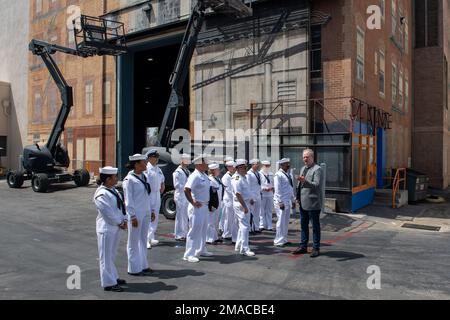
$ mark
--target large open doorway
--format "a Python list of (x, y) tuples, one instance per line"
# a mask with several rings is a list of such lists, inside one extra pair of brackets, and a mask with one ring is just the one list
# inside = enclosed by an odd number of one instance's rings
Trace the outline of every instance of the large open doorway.
[[(147, 128), (159, 128), (163, 118), (171, 91), (169, 83), (169, 79), (174, 67), (177, 57), (180, 45), (176, 44), (157, 48), (136, 53), (134, 61), (134, 124), (133, 128), (134, 134), (134, 150), (140, 150), (147, 145)], [(174, 128), (189, 128), (189, 85), (187, 80), (184, 89), (185, 108), (181, 108), (178, 113), (177, 122)]]

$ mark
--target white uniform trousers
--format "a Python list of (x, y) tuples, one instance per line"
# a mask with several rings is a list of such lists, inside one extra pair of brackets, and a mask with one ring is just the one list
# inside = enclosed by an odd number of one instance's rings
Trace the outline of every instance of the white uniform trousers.
[(249, 245), (250, 220), (250, 211), (246, 215), (244, 212), (241, 205), (234, 205), (234, 210), (238, 220), (238, 230), (235, 248), (235, 250), (242, 254), (250, 250)]
[(113, 286), (117, 284), (117, 279), (119, 278), (117, 270), (114, 262), (116, 258), (118, 247), (120, 239), (120, 229), (117, 228), (117, 230), (110, 230), (101, 233), (97, 233), (98, 246), (99, 256), (100, 274), (101, 284), (102, 287), (108, 287)]
[(189, 224), (189, 230), (187, 235), (186, 244), (186, 250), (184, 256), (185, 258), (197, 256), (197, 257), (202, 253), (206, 252), (206, 239), (208, 220), (209, 209), (207, 204), (203, 204), (201, 208), (194, 208), (190, 202), (188, 206)]
[(274, 200), (274, 204), (276, 213), (277, 214), (276, 235), (274, 242), (274, 245), (279, 245), (284, 244), (288, 242), (288, 230), (290, 218), (292, 207), (292, 202), (285, 203), (285, 209), (283, 210), (280, 209), (278, 201)]
[[(227, 206), (223, 205), (222, 211), (223, 221), (223, 233), (222, 237), (225, 238), (232, 238), (233, 230), (234, 228), (235, 230), (236, 219), (235, 217), (233, 205), (232, 204)], [(235, 236), (237, 235), (237, 231), (235, 231)], [(235, 238), (234, 241), (236, 240)]]
[(175, 239), (177, 239), (186, 238), (189, 227), (188, 218), (188, 201), (185, 199), (178, 199), (178, 197), (175, 197), (176, 209), (175, 229), (174, 231)]
[(147, 251), (148, 229), (150, 224), (151, 218), (148, 214), (143, 217), (138, 218), (138, 227), (136, 228), (132, 227), (131, 221), (128, 222), (128, 242), (127, 246), (128, 262), (128, 273), (138, 273), (143, 270), (148, 268)]
[(254, 200), (254, 204), (249, 206), (249, 210), (250, 210), (252, 214), (250, 218), (251, 220), (251, 231), (259, 231), (260, 222), (261, 208), (261, 197), (255, 197)]
[(221, 208), (219, 207), (220, 208), (216, 210), (208, 213), (208, 218), (207, 235), (206, 242), (211, 243), (219, 239), (218, 238), (219, 218)]
[(260, 225), (260, 229), (264, 229), (269, 230), (273, 228), (272, 224), (273, 206), (273, 197), (262, 197), (261, 208)]
[(155, 206), (155, 219), (152, 223), (150, 218), (150, 222), (148, 230), (148, 240), (155, 240), (155, 238), (157, 230), (158, 225), (159, 215), (161, 204), (161, 197), (160, 194), (157, 198), (157, 200)]

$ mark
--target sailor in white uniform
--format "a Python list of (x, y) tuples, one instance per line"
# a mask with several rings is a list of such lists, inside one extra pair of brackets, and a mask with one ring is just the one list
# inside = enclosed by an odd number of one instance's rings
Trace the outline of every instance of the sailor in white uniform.
[(181, 163), (179, 167), (173, 172), (173, 180), (175, 192), (174, 195), (174, 199), (176, 206), (176, 211), (175, 228), (174, 233), (176, 241), (185, 241), (187, 236), (188, 228), (188, 222), (189, 222), (187, 210), (188, 210), (188, 202), (184, 193), (184, 188), (190, 174), (188, 167), (191, 161), (191, 156), (187, 154), (181, 154)]
[(208, 207), (210, 196), (210, 181), (206, 173), (208, 166), (206, 160), (206, 156), (201, 155), (193, 159), (196, 169), (189, 177), (185, 187), (185, 195), (189, 202), (188, 209), (189, 220), (190, 220), (186, 243), (186, 250), (183, 259), (189, 262), (199, 262), (198, 256), (212, 256), (212, 254), (206, 250), (206, 238), (209, 208)]
[(156, 239), (156, 234), (158, 225), (160, 208), (161, 204), (161, 194), (163, 194), (165, 189), (165, 179), (164, 175), (158, 165), (160, 155), (156, 149), (152, 149), (146, 154), (148, 161), (146, 174), (153, 191), (154, 189), (153, 198), (154, 204), (155, 218), (150, 224), (148, 232), (148, 242), (147, 247), (149, 250), (153, 246), (159, 244), (159, 240)]
[(272, 217), (274, 190), (274, 173), (270, 170), (271, 166), (270, 161), (261, 161), (262, 167), (260, 171), (261, 179), (261, 186), (262, 196), (261, 207), (260, 230), (265, 230), (272, 231)]
[(117, 254), (118, 246), (120, 239), (120, 229), (127, 230), (127, 221), (124, 201), (122, 197), (114, 187), (118, 181), (117, 173), (119, 169), (111, 167), (105, 167), (100, 169), (100, 177), (98, 182), (99, 186), (94, 195), (94, 202), (96, 206), (98, 214), (96, 221), (96, 230), (98, 243), (99, 259), (101, 286), (107, 291), (122, 292), (123, 288), (119, 285), (127, 284), (125, 280), (119, 279), (118, 273), (114, 262)]
[(249, 184), (252, 201), (250, 204), (250, 208), (251, 214), (250, 218), (251, 232), (260, 233), (259, 226), (260, 228), (261, 203), (261, 190), (262, 178), (259, 172), (260, 168), (260, 163), (259, 159), (253, 159), (249, 161), (251, 168), (247, 173), (247, 179)]
[(222, 236), (224, 240), (230, 240), (234, 243), (236, 243), (237, 237), (238, 227), (238, 223), (237, 218), (234, 212), (233, 201), (233, 194), (231, 180), (236, 171), (235, 165), (237, 164), (233, 161), (229, 161), (225, 164), (227, 171), (222, 178), (222, 183), (225, 188), (225, 192), (223, 198), (222, 212), (223, 220), (223, 234)]
[(133, 276), (150, 275), (152, 272), (148, 265), (146, 244), (148, 235), (148, 230), (151, 220), (155, 218), (155, 212), (153, 208), (151, 192), (156, 192), (151, 189), (150, 185), (145, 174), (147, 159), (145, 155), (138, 154), (129, 157), (130, 163), (126, 166), (130, 171), (124, 180), (123, 187), (125, 198), (125, 204), (129, 220), (128, 231), (128, 243), (127, 247), (128, 259), (128, 273)]
[(220, 167), (218, 163), (213, 163), (209, 165), (209, 176), (211, 187), (217, 196), (217, 207), (214, 207), (210, 202), (210, 211), (208, 217), (207, 237), (206, 242), (209, 244), (216, 244), (224, 241), (219, 238), (218, 232), (219, 226), (219, 214), (222, 209), (222, 205), (225, 187), (219, 177), (220, 173)]
[[(226, 219), (224, 210), (224, 206), (223, 205), (220, 211), (219, 226), (219, 233), (221, 233), (221, 234), (222, 239), (226, 237), (224, 235), (226, 227), (225, 226), (225, 219)], [(226, 156), (224, 159), (224, 167), (220, 177), (222, 181), (222, 179), (226, 174), (228, 172), (226, 166), (227, 168), (226, 164), (229, 162), (234, 162), (234, 161), (233, 157), (229, 156)]]
[(232, 180), (233, 196), (233, 202), (234, 210), (239, 222), (239, 227), (235, 250), (241, 254), (247, 256), (253, 256), (256, 254), (250, 250), (249, 245), (250, 217), (250, 206), (251, 196), (249, 184), (246, 177), (247, 171), (246, 169), (247, 161), (243, 159), (238, 159), (236, 162), (236, 167), (237, 171), (233, 176)]
[(286, 158), (279, 161), (280, 168), (274, 178), (274, 206), (278, 218), (276, 228), (276, 237), (273, 244), (276, 246), (282, 247), (290, 243), (288, 240), (288, 230), (290, 217), (292, 210), (295, 210), (295, 195), (294, 191), (293, 178), (290, 172), (290, 159)]

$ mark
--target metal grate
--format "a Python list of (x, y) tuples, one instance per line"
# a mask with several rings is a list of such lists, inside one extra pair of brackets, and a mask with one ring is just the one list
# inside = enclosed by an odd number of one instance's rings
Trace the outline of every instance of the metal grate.
[(440, 231), (441, 227), (432, 226), (416, 224), (406, 223), (402, 225), (403, 228), (407, 228), (416, 229), (432, 231)]

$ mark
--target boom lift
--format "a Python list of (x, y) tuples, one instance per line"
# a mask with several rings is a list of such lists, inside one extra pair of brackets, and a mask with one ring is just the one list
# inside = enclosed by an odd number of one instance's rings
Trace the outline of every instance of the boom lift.
[(210, 9), (215, 12), (230, 15), (235, 18), (241, 18), (251, 16), (253, 13), (251, 8), (246, 5), (240, 0), (198, 0), (194, 8), (189, 20), (174, 69), (169, 81), (171, 88), (171, 93), (164, 117), (160, 127), (158, 139), (160, 147), (169, 148), (171, 140), (171, 135), (174, 130), (178, 109), (184, 107), (183, 95), (182, 92), (187, 76), (190, 64), (196, 45), (199, 34), (203, 26), (205, 19), (205, 15), (208, 9)]
[(124, 34), (124, 27), (123, 23), (83, 15), (80, 17), (79, 30), (74, 20), (74, 32), (76, 43), (76, 49), (61, 46), (34, 39), (29, 43), (29, 49), (33, 54), (41, 57), (57, 87), (60, 93), (62, 104), (50, 135), (45, 146), (33, 145), (24, 148), (22, 163), (23, 170), (7, 172), (7, 182), (10, 188), (20, 188), (25, 180), (31, 180), (33, 191), (38, 192), (46, 192), (50, 184), (72, 181), (79, 187), (89, 185), (90, 175), (86, 169), (80, 169), (70, 173), (66, 170), (70, 165), (69, 155), (65, 147), (59, 142), (73, 104), (73, 90), (67, 83), (52, 55), (58, 52), (84, 58), (95, 56), (111, 55), (116, 56), (127, 52)]

